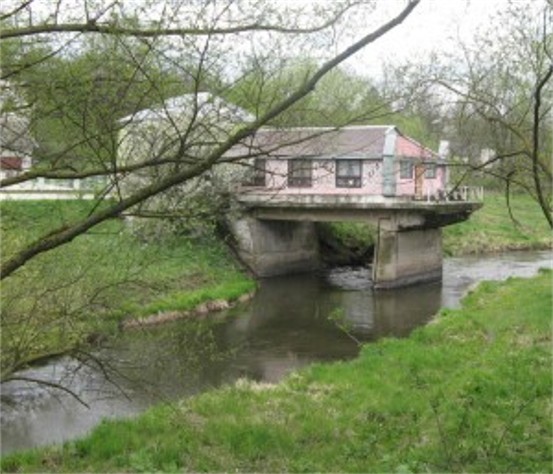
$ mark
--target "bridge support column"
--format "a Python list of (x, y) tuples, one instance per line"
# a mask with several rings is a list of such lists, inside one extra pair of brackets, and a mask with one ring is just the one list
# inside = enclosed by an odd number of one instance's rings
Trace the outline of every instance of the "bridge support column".
[(318, 268), (320, 261), (317, 235), (314, 222), (280, 221), (259, 220), (251, 217), (244, 217), (230, 223), (231, 229), (235, 239), (235, 247), (242, 261), (259, 277), (265, 277), (312, 271)]
[(441, 280), (442, 275), (442, 239), (441, 228), (432, 228), (424, 229), (418, 228), (404, 229), (393, 219), (380, 219), (378, 229), (378, 239), (375, 248), (375, 253), (373, 265), (373, 280), (375, 288), (390, 288), (409, 285), (416, 283)]

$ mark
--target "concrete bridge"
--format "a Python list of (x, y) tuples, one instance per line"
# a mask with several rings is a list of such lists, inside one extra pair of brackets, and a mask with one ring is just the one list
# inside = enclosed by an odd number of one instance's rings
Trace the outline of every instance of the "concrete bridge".
[(318, 269), (320, 261), (315, 222), (353, 221), (370, 223), (376, 226), (378, 233), (372, 270), (372, 277), (375, 288), (389, 288), (442, 279), (442, 237), (441, 228), (467, 219), (471, 213), (481, 207), (481, 192), (476, 196), (465, 189), (463, 193), (458, 193), (455, 200), (416, 200), (412, 198), (391, 198), (379, 196), (299, 194), (295, 195), (250, 191), (243, 192), (237, 197), (244, 210), (242, 216), (231, 224), (239, 254), (244, 262), (260, 277), (273, 276)]

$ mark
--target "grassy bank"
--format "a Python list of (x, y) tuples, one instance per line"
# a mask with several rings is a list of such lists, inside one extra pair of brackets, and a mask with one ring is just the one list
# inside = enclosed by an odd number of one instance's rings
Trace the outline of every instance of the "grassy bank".
[(511, 199), (511, 205), (516, 224), (510, 216), (504, 195), (499, 193), (487, 193), (484, 202), (484, 207), (472, 214), (468, 221), (447, 227), (443, 229), (444, 243), (444, 252), (448, 255), (460, 255), (506, 251), (511, 250), (522, 250), (551, 248), (552, 240), (551, 230), (548, 226), (541, 210), (535, 201), (526, 194), (514, 194)]
[[(82, 341), (92, 332), (113, 332), (123, 318), (143, 316), (160, 311), (192, 309), (195, 305), (211, 299), (233, 299), (254, 288), (254, 282), (240, 272), (228, 250), (217, 238), (204, 235), (199, 238), (183, 236), (144, 240), (119, 219), (101, 225), (70, 243), (35, 259), (2, 283), (2, 371), (3, 375), (35, 358), (62, 351)], [(44, 233), (86, 215), (91, 209), (92, 203), (84, 201), (58, 201), (22, 202), (1, 203), (1, 247), (3, 259)]]
[[(469, 220), (443, 228), (443, 246), (445, 255), (456, 256), (472, 254), (500, 252), (512, 250), (530, 250), (551, 248), (553, 241), (551, 231), (537, 203), (528, 194), (514, 194), (511, 198), (511, 206), (516, 222), (510, 217), (504, 194), (489, 192), (485, 197), (483, 207), (471, 215)], [(324, 244), (331, 242), (330, 255), (344, 253), (346, 261), (349, 256), (357, 257), (360, 262), (366, 260), (362, 253), (376, 242), (377, 229), (367, 224), (353, 222), (324, 224), (318, 228)]]
[(281, 384), (273, 386), (245, 382), (172, 405), (156, 407), (134, 420), (104, 422), (85, 439), (50, 448), (8, 456), (2, 460), (2, 471), (7, 472), (59, 471), (68, 472), (237, 471), (356, 472), (551, 472), (552, 454), (551, 398), (552, 394), (551, 355), (551, 272), (547, 271), (532, 279), (513, 279), (500, 283), (485, 283), (464, 299), (462, 310), (443, 310), (435, 322), (416, 331), (406, 340), (389, 339), (365, 346), (356, 361), (316, 365), (291, 376)]

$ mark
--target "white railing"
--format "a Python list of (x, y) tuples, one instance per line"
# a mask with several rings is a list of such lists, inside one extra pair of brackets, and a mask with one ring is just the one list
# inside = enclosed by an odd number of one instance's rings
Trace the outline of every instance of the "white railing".
[(457, 201), (464, 202), (482, 202), (484, 198), (484, 190), (483, 186), (459, 186), (457, 187), (449, 187), (444, 190), (433, 191), (429, 189), (426, 193), (426, 198), (427, 202), (453, 202)]
[(0, 188), (0, 200), (46, 200), (69, 199), (95, 199), (95, 191), (88, 181), (74, 180), (54, 180), (42, 178), (37, 179), (24, 182), (5, 187)]

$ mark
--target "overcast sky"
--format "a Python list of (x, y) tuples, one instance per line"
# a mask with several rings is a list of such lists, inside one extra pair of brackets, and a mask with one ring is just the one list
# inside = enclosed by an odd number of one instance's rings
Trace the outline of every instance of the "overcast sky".
[[(400, 25), (347, 61), (346, 65), (361, 74), (374, 77), (380, 76), (383, 63), (402, 62), (407, 59), (419, 59), (424, 61), (432, 50), (445, 51), (452, 51), (460, 38), (467, 43), (479, 28), (489, 23), (492, 15), (499, 10), (505, 8), (509, 0), (422, 0), (409, 17)], [(346, 21), (351, 34), (344, 38), (344, 43), (336, 45), (336, 53), (351, 43), (355, 37), (379, 26), (399, 13), (405, 6), (407, 0), (377, 0), (376, 12), (368, 14), (366, 18), (356, 15)], [(334, 0), (273, 0), (280, 5), (302, 3), (325, 2)], [(82, 11), (82, 0), (64, 0), (65, 10), (71, 11), (67, 6), (73, 4)], [(34, 9), (40, 9), (46, 5), (52, 6), (55, 2), (48, 0), (43, 3), (39, 1), (32, 4)], [(15, 4), (21, 0), (4, 0), (4, 5)], [(248, 49), (246, 45), (242, 48), (235, 44), (235, 50)], [(134, 4), (133, 0), (126, 0), (128, 6)]]
[[(433, 50), (452, 50), (458, 38), (468, 42), (472, 38), (477, 29), (488, 24), (492, 15), (507, 4), (507, 0), (422, 0), (410, 16), (400, 25), (358, 54), (347, 64), (360, 73), (366, 73), (370, 75), (378, 75), (383, 61), (403, 60), (409, 58), (419, 58), (424, 59)], [(388, 0), (384, 2), (380, 0), (374, 17), (371, 21), (381, 22), (385, 18), (400, 10), (406, 3), (401, 0)]]

